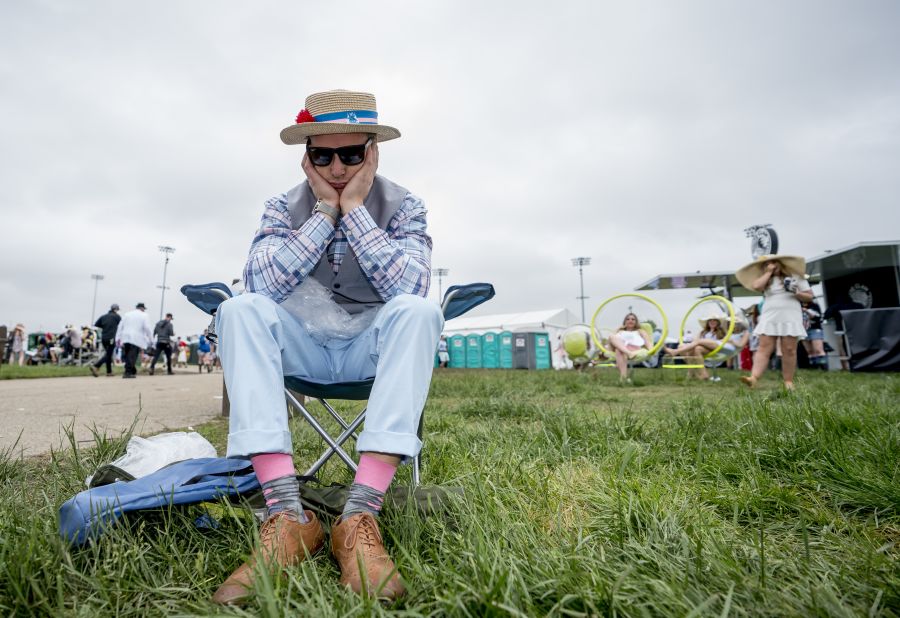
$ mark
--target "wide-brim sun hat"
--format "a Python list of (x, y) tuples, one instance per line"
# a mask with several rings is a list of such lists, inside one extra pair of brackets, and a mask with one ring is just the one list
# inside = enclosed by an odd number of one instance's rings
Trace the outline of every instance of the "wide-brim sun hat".
[(760, 256), (752, 262), (741, 267), (737, 271), (735, 276), (741, 285), (749, 290), (753, 290), (752, 286), (753, 282), (761, 276), (765, 269), (765, 264), (770, 261), (778, 261), (782, 266), (783, 270), (792, 275), (800, 277), (804, 277), (806, 268), (805, 259), (801, 256), (773, 254), (768, 254)]
[(713, 320), (717, 320), (722, 327), (729, 322), (729, 318), (730, 319), (728, 315), (717, 314), (697, 319), (702, 329), (706, 330), (708, 321)]
[(375, 134), (377, 143), (401, 137), (400, 131), (393, 127), (379, 123), (375, 96), (369, 93), (344, 90), (332, 90), (311, 94), (306, 98), (305, 107), (297, 116), (294, 124), (283, 129), (280, 134), (282, 142), (288, 145), (304, 144), (309, 137), (319, 135), (358, 133)]

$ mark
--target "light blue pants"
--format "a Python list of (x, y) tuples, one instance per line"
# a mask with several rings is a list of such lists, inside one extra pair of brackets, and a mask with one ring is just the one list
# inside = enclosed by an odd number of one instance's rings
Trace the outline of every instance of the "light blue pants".
[(291, 314), (270, 298), (259, 294), (246, 293), (224, 301), (217, 310), (216, 331), (219, 337), (219, 351), (230, 401), (230, 420), (227, 457), (241, 457), (261, 453), (293, 453), (282, 379), (286, 375), (322, 382), (356, 381), (376, 377), (369, 400), (364, 429), (357, 442), (357, 452), (377, 452), (412, 457), (422, 448), (417, 431), (432, 375), (434, 354), (443, 324), (441, 309), (437, 304), (415, 295), (399, 295), (382, 307), (369, 327), (353, 339), (331, 339), (324, 346), (311, 339), (305, 327)]

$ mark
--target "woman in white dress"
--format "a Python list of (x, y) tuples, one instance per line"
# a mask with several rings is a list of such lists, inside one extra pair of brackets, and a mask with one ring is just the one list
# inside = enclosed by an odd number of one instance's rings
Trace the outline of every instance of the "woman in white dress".
[[(19, 366), (23, 366), (25, 358), (27, 345), (27, 336), (25, 332), (25, 328), (23, 324), (19, 323), (15, 327), (11, 336), (12, 343), (11, 346), (11, 355), (9, 361), (11, 365), (17, 362)], [(1, 364), (3, 359), (0, 359)]]
[(785, 389), (794, 390), (793, 382), (797, 361), (797, 342), (806, 337), (802, 315), (801, 302), (811, 300), (813, 295), (805, 274), (805, 261), (801, 256), (765, 255), (738, 270), (736, 277), (745, 288), (763, 293), (764, 301), (760, 317), (754, 332), (759, 338), (759, 344), (754, 359), (751, 375), (740, 378), (747, 386), (754, 387), (766, 369), (777, 342), (780, 342), (782, 353), (782, 373)]
[[(724, 315), (705, 317), (699, 320), (702, 330), (697, 339), (683, 344), (676, 348), (663, 348), (663, 353), (675, 356), (683, 356), (692, 364), (704, 365), (705, 356), (714, 350), (718, 349), (722, 359), (728, 359), (735, 355), (748, 343), (750, 335), (742, 320), (737, 320), (731, 336), (727, 342), (722, 344), (727, 332), (726, 325), (730, 317)], [(700, 379), (705, 380), (719, 381), (718, 376), (711, 377), (705, 367), (701, 367), (697, 375)], [(695, 370), (690, 369), (687, 376), (692, 376)]]
[(622, 381), (628, 381), (628, 361), (652, 349), (653, 343), (649, 336), (640, 326), (640, 322), (634, 313), (627, 313), (622, 324), (616, 332), (609, 337), (608, 345), (615, 353), (615, 361)]

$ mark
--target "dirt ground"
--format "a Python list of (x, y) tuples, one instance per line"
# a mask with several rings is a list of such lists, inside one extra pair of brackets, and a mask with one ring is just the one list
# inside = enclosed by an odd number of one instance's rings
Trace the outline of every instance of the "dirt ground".
[(93, 442), (91, 428), (95, 427), (108, 433), (117, 434), (131, 426), (137, 416), (136, 432), (143, 435), (184, 428), (207, 421), (221, 414), (223, 381), (221, 372), (199, 374), (194, 371), (181, 371), (170, 377), (163, 372), (155, 375), (139, 374), (136, 379), (108, 378), (104, 376), (0, 380), (0, 450), (6, 450), (16, 444), (13, 453), (28, 456), (39, 455), (69, 443), (61, 429), (74, 423), (74, 435), (79, 444), (88, 446)]

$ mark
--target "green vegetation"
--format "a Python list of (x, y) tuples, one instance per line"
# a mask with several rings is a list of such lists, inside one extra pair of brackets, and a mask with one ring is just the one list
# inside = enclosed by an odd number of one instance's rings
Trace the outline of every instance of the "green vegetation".
[[(688, 382), (676, 372), (638, 370), (635, 387), (618, 387), (615, 372), (444, 371), (436, 373), (426, 411), (425, 482), (463, 487), (466, 495), (441, 515), (423, 518), (407, 512), (386, 512), (382, 520), (385, 539), (407, 581), (410, 595), (388, 608), (358, 598), (337, 586), (338, 570), (326, 551), (290, 571), (287, 580), (261, 585), (256, 602), (245, 610), (216, 608), (207, 602), (215, 587), (244, 559), (256, 529), (244, 512), (209, 508), (221, 520), (218, 529), (197, 530), (191, 523), (206, 507), (175, 509), (132, 519), (92, 546), (71, 549), (57, 537), (57, 506), (77, 491), (96, 466), (120, 454), (128, 436), (99, 436), (96, 448), (57, 450), (50, 457), (21, 461), (0, 456), (0, 615), (250, 615), (357, 616), (394, 612), (408, 616), (577, 616), (582, 615), (673, 616), (900, 616), (900, 380), (896, 376), (802, 373), (797, 394), (782, 393), (771, 376), (760, 391), (744, 391), (730, 371), (719, 384)], [(321, 443), (298, 421), (293, 421), (298, 469), (321, 451)], [(221, 450), (227, 429), (222, 421), (199, 428)], [(348, 481), (348, 474), (332, 462), (323, 476), (327, 480)], [(402, 470), (399, 482), (408, 482), (409, 470)]]
[[(59, 366), (51, 364), (18, 366), (5, 364), (0, 369), (0, 380), (5, 379), (17, 379), (63, 377), (82, 376), (91, 375), (87, 366), (77, 366), (67, 365)], [(122, 371), (122, 367), (113, 367), (114, 373), (121, 375)], [(105, 366), (102, 370), (105, 374)]]

